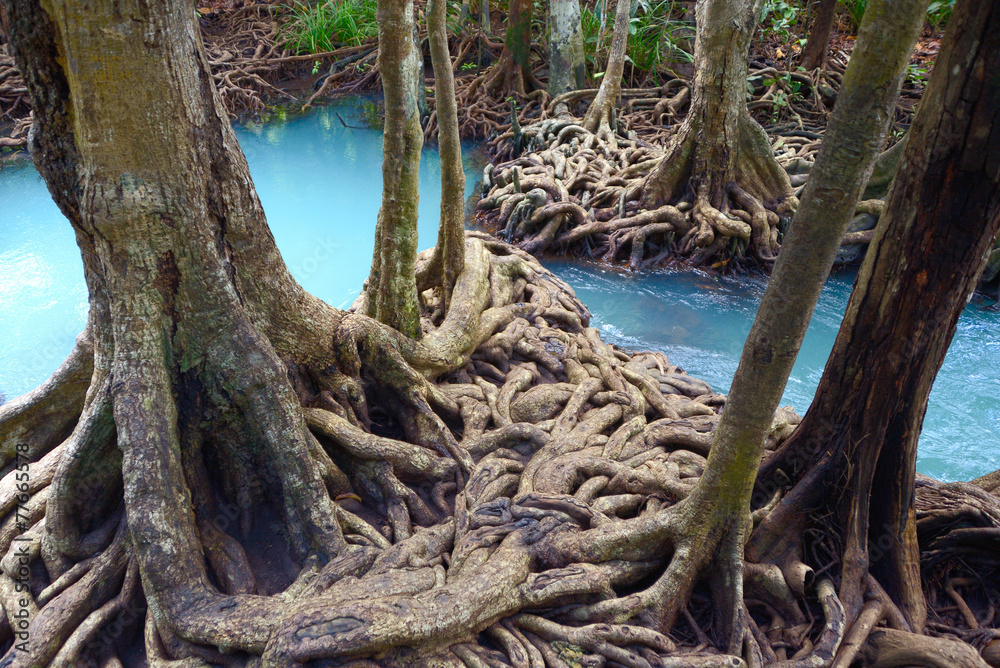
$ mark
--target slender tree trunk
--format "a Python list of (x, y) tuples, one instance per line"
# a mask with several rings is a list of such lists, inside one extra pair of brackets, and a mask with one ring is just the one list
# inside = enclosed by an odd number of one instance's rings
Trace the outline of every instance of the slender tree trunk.
[[(913, 504), (917, 444), (931, 386), (1000, 224), (1000, 80), (993, 74), (1000, 69), (1000, 8), (996, 4), (961, 0), (956, 4), (932, 79), (924, 95), (874, 239), (864, 261), (842, 325), (812, 405), (795, 434), (762, 470), (762, 482), (780, 469), (800, 480), (752, 540), (750, 551), (762, 555), (795, 530), (791, 519), (811, 510), (820, 518), (833, 512), (833, 521), (844, 530), (841, 596), (849, 615), (860, 610), (868, 572), (876, 576), (917, 633), (922, 631), (926, 613), (920, 579)], [(876, 6), (871, 5), (864, 19), (867, 25)]]
[(430, 0), (427, 11), (428, 29), (435, 80), (435, 100), (438, 128), (438, 143), (441, 160), (441, 217), (434, 262), (435, 268), (439, 270), (444, 312), (447, 313), (451, 292), (464, 266), (465, 247), (464, 224), (464, 203), (465, 181), (460, 143), (454, 81), (446, 27), (446, 0)]
[(549, 25), (550, 29), (548, 93), (554, 97), (564, 93), (580, 89), (585, 85), (586, 75), (585, 59), (579, 0), (551, 0), (549, 11)]
[(418, 189), (419, 167), (423, 139), (418, 99), (413, 73), (420, 59), (411, 36), (413, 31), (413, 0), (385, 0), (378, 4), (379, 60), (386, 109), (383, 151), (383, 196), (376, 229), (374, 255), (363, 304), (365, 313), (413, 338), (421, 337), (418, 301), (414, 277), (417, 243)]
[(609, 134), (611, 128), (609, 124), (612, 110), (619, 100), (627, 46), (630, 6), (628, 0), (618, 0), (613, 31), (612, 42), (607, 65), (598, 93), (588, 110), (582, 125), (590, 131), (597, 133), (600, 129)]
[(814, 0), (810, 7), (813, 17), (809, 34), (800, 59), (799, 65), (807, 70), (826, 67), (828, 54), (828, 46), (831, 32), (835, 18), (838, 0)]
[(480, 23), (483, 30), (486, 35), (491, 35), (492, 33), (490, 13), (490, 0), (480, 0)]
[[(731, 387), (730, 394), (715, 434), (705, 473), (688, 499), (697, 521), (691, 522), (710, 537), (699, 548), (720, 546), (714, 557), (728, 584), (717, 601), (731, 628), (738, 632), (739, 607), (742, 603), (742, 559), (754, 482), (766, 438), (812, 314), (861, 190), (864, 186), (885, 135), (908, 58), (926, 11), (927, 0), (912, 0), (907, 3), (872, 2), (825, 137), (824, 144), (757, 313)], [(738, 636), (729, 638), (730, 650), (742, 638)]]

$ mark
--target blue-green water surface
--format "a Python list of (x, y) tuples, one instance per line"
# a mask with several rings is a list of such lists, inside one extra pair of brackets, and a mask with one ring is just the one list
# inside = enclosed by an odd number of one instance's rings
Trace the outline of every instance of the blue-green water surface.
[[(237, 132), (279, 249), (296, 279), (307, 289), (337, 307), (348, 306), (357, 295), (370, 267), (375, 223), (381, 196), (381, 137), (379, 131), (344, 128), (337, 114), (352, 125), (360, 125), (354, 107), (339, 104), (293, 120), (241, 128)], [(30, 390), (48, 376), (67, 355), (86, 318), (87, 300), (80, 258), (71, 229), (52, 202), (38, 173), (23, 163), (0, 171), (0, 396), (9, 399)], [(606, 339), (627, 348), (659, 349), (692, 374), (705, 379), (719, 391), (727, 391), (765, 284), (762, 278), (721, 279), (696, 272), (665, 271), (637, 276), (564, 262), (550, 262), (549, 266), (570, 283), (595, 316), (593, 322)], [(1000, 314), (972, 305), (967, 308), (933, 390), (920, 443), (919, 471), (947, 480), (968, 479), (1000, 468)], [(853, 282), (853, 274), (840, 274), (828, 281), (783, 399), (801, 413), (808, 408), (840, 323)], [(436, 237), (440, 191), (437, 153), (425, 150), (421, 167), (420, 248), (432, 246)], [(467, 157), (467, 194), (478, 178), (474, 157)]]

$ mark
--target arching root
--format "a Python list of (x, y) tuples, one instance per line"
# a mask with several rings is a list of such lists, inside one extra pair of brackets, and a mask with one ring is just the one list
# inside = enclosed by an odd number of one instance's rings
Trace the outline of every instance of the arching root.
[(589, 132), (569, 116), (544, 120), (498, 139), (494, 150), (500, 155), (513, 154), (514, 158), (485, 168), (483, 196), (477, 207), (480, 219), (500, 236), (534, 254), (566, 254), (614, 263), (624, 254), (632, 270), (681, 260), (694, 265), (735, 266), (748, 262), (771, 263), (779, 247), (780, 215), (787, 214), (794, 203), (778, 186), (770, 187), (771, 179), (788, 181), (768, 159), (771, 148), (754, 136), (752, 144), (765, 153), (759, 161), (750, 156), (739, 166), (740, 178), (725, 189), (726, 197), (719, 201), (707, 182), (696, 188), (693, 197), (680, 196), (680, 186), (651, 200), (646, 183), (653, 173), (665, 171), (661, 163), (669, 164), (672, 175), (657, 177), (678, 185), (686, 179), (695, 135), (677, 136), (667, 152), (641, 141), (617, 119), (614, 126), (602, 124), (597, 134)]
[[(96, 386), (70, 438), (30, 464), (32, 483), (22, 500), (13, 469), (0, 482), (0, 505), (7, 513), (0, 531), (0, 600), (6, 613), (0, 629), (12, 665), (113, 665), (138, 651), (154, 665), (292, 666), (319, 659), (342, 660), (343, 665), (411, 665), (433, 655), (446, 665), (523, 666), (603, 665), (662, 666), (825, 665), (848, 652), (893, 656), (878, 620), (894, 618), (876, 590), (857, 620), (846, 620), (827, 577), (812, 578), (816, 552), (786, 551), (743, 568), (736, 543), (703, 552), (698, 537), (719, 530), (691, 494), (703, 471), (723, 398), (655, 352), (626, 353), (603, 342), (571, 290), (524, 253), (482, 235), (469, 235), (466, 268), (447, 313), (437, 315), (435, 286), (424, 289), (425, 337), (409, 341), (358, 315), (340, 318), (334, 369), (302, 371), (258, 360), (245, 385), (225, 375), (237, 411), (205, 431), (123, 401), (129, 384)], [(949, 606), (960, 597), (980, 626), (968, 639), (988, 648), (986, 605), (960, 578), (982, 577), (999, 518), (995, 497), (978, 487), (926, 484), (918, 496), (918, 521), (928, 548), (926, 569), (968, 568), (941, 581)], [(774, 422), (767, 446), (775, 449), (798, 419), (783, 412)], [(253, 375), (298, 373), (293, 400), (273, 390), (282, 384)], [(30, 595), (20, 607), (21, 546), (25, 545)], [(715, 638), (723, 614), (731, 614), (732, 638)], [(746, 523), (760, 522), (782, 498), (778, 493)], [(31, 635), (30, 652), (17, 651), (15, 631)], [(736, 577), (744, 583), (727, 599), (722, 581)], [(124, 475), (124, 492), (117, 492), (114, 474)]]

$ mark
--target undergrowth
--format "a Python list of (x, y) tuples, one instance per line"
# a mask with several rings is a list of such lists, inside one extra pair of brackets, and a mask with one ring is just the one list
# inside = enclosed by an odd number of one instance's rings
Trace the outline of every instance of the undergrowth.
[(289, 46), (298, 53), (320, 53), (344, 46), (359, 45), (377, 38), (377, 25), (376, 18), (377, 0), (342, 0), (338, 2), (327, 1), (317, 5), (298, 3), (290, 8), (294, 17), (284, 28), (285, 35), (289, 40)]
[[(634, 4), (629, 26), (629, 37), (626, 52), (626, 62), (632, 65), (635, 71), (648, 73), (655, 81), (658, 77), (660, 66), (675, 63), (688, 63), (693, 61), (692, 52), (695, 29), (693, 23), (683, 20), (674, 0), (639, 0)], [(581, 9), (581, 25), (584, 37), (584, 50), (588, 65), (598, 78), (606, 62), (611, 43), (614, 6), (609, 8), (604, 0), (599, 0), (593, 8), (584, 5)]]

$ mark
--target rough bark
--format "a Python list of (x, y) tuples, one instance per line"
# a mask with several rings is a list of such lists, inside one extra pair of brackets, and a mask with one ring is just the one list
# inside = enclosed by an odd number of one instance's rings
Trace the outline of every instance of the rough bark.
[(807, 70), (826, 67), (830, 35), (836, 15), (837, 0), (814, 0), (810, 6), (810, 10), (813, 14), (812, 22), (809, 29), (808, 37), (800, 58), (799, 65)]
[[(732, 0), (707, 0), (697, 5), (697, 28), (694, 54), (696, 71), (691, 94), (691, 106), (687, 118), (672, 140), (660, 164), (646, 177), (642, 193), (642, 205), (649, 209), (687, 198), (687, 193), (693, 193), (692, 227), (683, 240), (686, 246), (707, 249), (706, 253), (713, 254), (735, 237), (750, 247), (759, 260), (772, 261), (778, 248), (778, 214), (794, 209), (795, 201), (788, 177), (775, 160), (764, 131), (749, 115), (746, 104), (747, 54), (761, 5), (760, 1)], [(746, 210), (748, 223), (729, 214), (731, 207)]]
[[(923, 631), (926, 606), (921, 588), (914, 504), (914, 488), (917, 442), (931, 386), (1000, 224), (1000, 163), (997, 159), (1000, 136), (1000, 83), (993, 74), (1000, 65), (1000, 12), (994, 3), (958, 2), (943, 43), (937, 67), (923, 99), (893, 185), (814, 400), (806, 418), (783, 449), (762, 469), (761, 482), (774, 481), (777, 474), (798, 481), (753, 537), (748, 552), (760, 556), (788, 541), (790, 521), (812, 511), (812, 518), (828, 517), (831, 525), (843, 531), (841, 596), (850, 619), (860, 611), (870, 574), (874, 575), (915, 632)], [(880, 7), (872, 4), (865, 21)]]
[[(716, 607), (725, 620), (730, 652), (738, 650), (748, 630), (739, 624), (742, 604), (743, 549), (750, 526), (750, 501), (757, 469), (774, 416), (818, 298), (830, 270), (843, 233), (882, 142), (905, 64), (927, 4), (916, 0), (904, 12), (897, 7), (892, 20), (871, 18), (861, 34), (841, 95), (826, 134), (826, 145), (821, 153), (757, 313), (732, 384), (727, 404), (714, 436), (705, 474), (685, 503), (692, 503), (695, 526), (707, 527), (700, 549), (703, 567), (713, 560), (721, 574)], [(880, 72), (880, 96), (873, 96), (863, 77), (886, 58), (893, 65)], [(899, 39), (878, 43), (874, 35), (895, 30)], [(887, 3), (875, 3), (868, 16), (887, 11)], [(841, 201), (831, 202), (826, 192), (836, 192)]]
[(486, 88), (492, 92), (500, 92), (504, 95), (516, 94), (524, 95), (535, 87), (535, 80), (531, 72), (530, 63), (532, 30), (531, 25), (533, 4), (531, 0), (510, 0), (507, 21), (507, 28), (502, 53), (493, 70), (492, 75), (487, 79)]
[(548, 91), (551, 96), (555, 97), (561, 94), (583, 88), (586, 81), (586, 69), (579, 0), (551, 0), (549, 7), (549, 27), (550, 31)]
[(384, 94), (385, 114), (383, 156), (383, 193), (375, 237), (375, 248), (371, 270), (366, 286), (364, 303), (360, 305), (363, 312), (413, 338), (421, 337), (418, 300), (414, 277), (417, 243), (418, 190), (420, 157), (423, 141), (417, 90), (413, 74), (420, 56), (411, 37), (414, 28), (412, 0), (392, 0), (378, 4), (379, 64)]
[(588, 110), (582, 124), (585, 129), (599, 135), (611, 136), (610, 120), (612, 110), (619, 100), (626, 53), (630, 15), (629, 3), (624, 0), (617, 2), (612, 41), (607, 64), (597, 95)]
[(465, 178), (463, 167), (452, 64), (448, 44), (446, 21), (446, 3), (442, 0), (432, 0), (428, 3), (427, 16), (432, 65), (435, 78), (435, 109), (438, 126), (438, 144), (441, 161), (441, 216), (434, 262), (442, 295), (443, 312), (447, 312), (455, 283), (464, 266), (465, 246), (464, 224), (465, 212), (464, 206)]

